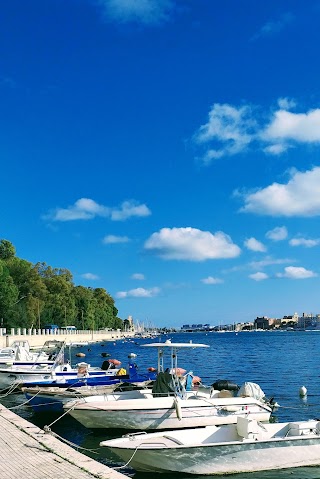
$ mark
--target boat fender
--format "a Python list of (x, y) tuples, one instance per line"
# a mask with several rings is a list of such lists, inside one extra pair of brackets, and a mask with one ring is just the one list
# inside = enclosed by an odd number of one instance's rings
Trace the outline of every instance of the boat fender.
[(240, 388), (237, 384), (227, 380), (218, 380), (212, 384), (212, 386), (214, 389), (219, 391), (224, 390), (233, 391), (238, 392)]
[(179, 422), (182, 418), (182, 410), (180, 400), (177, 396), (174, 400), (174, 405), (177, 417), (179, 420)]

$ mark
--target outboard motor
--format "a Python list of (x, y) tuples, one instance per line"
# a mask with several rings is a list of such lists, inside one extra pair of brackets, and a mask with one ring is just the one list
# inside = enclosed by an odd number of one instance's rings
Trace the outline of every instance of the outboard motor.
[(105, 371), (109, 369), (110, 368), (110, 364), (108, 360), (107, 360), (103, 361), (103, 362), (101, 366), (101, 369)]
[(220, 391), (225, 390), (236, 392), (238, 392), (240, 388), (240, 386), (235, 383), (232, 382), (227, 380), (217, 380), (216, 382), (211, 385), (212, 389)]

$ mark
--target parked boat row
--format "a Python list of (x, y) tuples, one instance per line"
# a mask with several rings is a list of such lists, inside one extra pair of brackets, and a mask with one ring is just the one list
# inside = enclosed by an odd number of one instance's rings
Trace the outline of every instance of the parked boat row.
[(198, 377), (178, 366), (178, 357), (182, 349), (190, 351), (197, 348), (207, 348), (206, 344), (192, 343), (174, 343), (169, 340), (163, 343), (144, 344), (140, 346), (156, 349), (158, 362), (156, 370), (151, 369), (145, 374), (141, 375), (135, 362), (135, 354), (130, 354), (126, 370), (122, 369), (120, 361), (109, 359), (103, 363), (105, 370), (98, 368), (93, 372), (87, 363), (79, 363), (77, 371), (73, 370), (69, 364), (62, 360), (62, 350), (58, 355), (50, 373), (50, 378), (28, 381), (24, 380), (23, 391), (35, 411), (53, 410), (66, 412), (87, 428), (123, 429), (132, 431), (117, 439), (102, 441), (100, 445), (109, 449), (128, 465), (138, 471), (167, 473), (172, 472), (213, 475), (315, 465), (320, 464), (320, 422), (314, 421), (273, 424), (269, 422), (276, 403), (266, 397), (258, 384), (247, 382), (241, 386), (226, 380), (219, 380), (210, 385), (204, 385)]

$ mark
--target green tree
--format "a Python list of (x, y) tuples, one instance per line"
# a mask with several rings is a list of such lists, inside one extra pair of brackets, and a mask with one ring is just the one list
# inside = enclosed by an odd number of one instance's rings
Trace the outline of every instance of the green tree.
[(3, 239), (1, 240), (0, 241), (0, 259), (6, 260), (11, 258), (15, 256), (16, 252), (15, 248), (11, 242), (7, 240)]
[(13, 327), (16, 317), (14, 308), (18, 300), (18, 289), (15, 284), (4, 261), (0, 259), (0, 326), (6, 328)]
[(118, 310), (115, 306), (114, 300), (104, 288), (88, 288), (81, 286), (74, 286), (72, 273), (68, 270), (63, 268), (53, 268), (42, 261), (34, 264), (15, 256), (15, 247), (9, 241), (2, 239), (0, 243), (0, 326), (8, 328), (12, 327), (41, 328), (46, 324), (56, 324), (60, 326), (75, 325), (78, 329), (123, 328), (123, 322), (118, 316)]

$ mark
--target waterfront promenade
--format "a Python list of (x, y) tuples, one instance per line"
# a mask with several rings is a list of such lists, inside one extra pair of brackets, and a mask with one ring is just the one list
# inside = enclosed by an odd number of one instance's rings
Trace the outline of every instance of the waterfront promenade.
[(64, 331), (60, 330), (52, 331), (41, 329), (12, 328), (9, 333), (0, 328), (0, 348), (9, 347), (15, 341), (28, 341), (30, 347), (42, 347), (46, 341), (53, 340), (63, 341), (75, 343), (111, 341), (123, 338), (133, 337), (135, 333), (133, 331), (129, 332), (119, 331), (121, 330), (97, 331), (88, 331), (84, 330), (68, 331)]
[(14, 413), (0, 404), (0, 479), (21, 479), (21, 477), (27, 477), (31, 479), (92, 479), (96, 478), (103, 479), (128, 479), (128, 477), (86, 456), (75, 450), (50, 434), (45, 432)]

